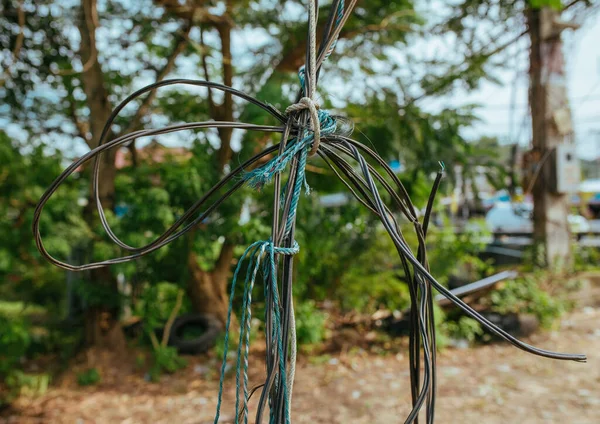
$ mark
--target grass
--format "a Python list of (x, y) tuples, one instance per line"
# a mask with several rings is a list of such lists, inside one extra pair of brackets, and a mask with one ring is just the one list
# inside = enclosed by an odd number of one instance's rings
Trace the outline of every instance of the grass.
[(9, 318), (15, 318), (21, 316), (42, 315), (46, 313), (46, 309), (41, 306), (33, 304), (27, 304), (23, 302), (18, 301), (14, 302), (8, 301), (0, 301), (0, 315)]

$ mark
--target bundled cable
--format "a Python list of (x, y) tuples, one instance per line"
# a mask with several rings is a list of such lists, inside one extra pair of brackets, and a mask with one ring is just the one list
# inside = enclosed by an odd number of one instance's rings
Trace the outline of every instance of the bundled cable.
[[(515, 338), (486, 319), (444, 287), (430, 274), (425, 243), (432, 206), (444, 169), (443, 162), (434, 183), (422, 221), (420, 221), (406, 189), (384, 160), (368, 147), (354, 140), (338, 128), (340, 119), (319, 108), (314, 99), (321, 66), (333, 50), (342, 27), (351, 13), (357, 1), (333, 0), (320, 44), (317, 49), (317, 0), (308, 0), (308, 39), (305, 65), (299, 70), (300, 88), (295, 104), (282, 113), (275, 108), (231, 87), (208, 81), (180, 79), (167, 80), (144, 87), (128, 97), (115, 109), (105, 126), (98, 146), (69, 166), (51, 185), (41, 198), (34, 215), (33, 231), (38, 249), (51, 263), (68, 270), (81, 271), (137, 259), (166, 245), (189, 231), (213, 212), (242, 185), (247, 184), (258, 189), (270, 183), (274, 184), (273, 217), (270, 240), (252, 243), (239, 261), (233, 277), (227, 323), (226, 346), (223, 361), (215, 424), (219, 419), (227, 358), (229, 331), (235, 290), (242, 264), (248, 262), (245, 280), (236, 367), (236, 423), (249, 421), (248, 358), (252, 311), (252, 293), (259, 270), (263, 267), (265, 299), (266, 376), (255, 413), (255, 423), (262, 423), (268, 408), (269, 423), (290, 423), (296, 352), (295, 322), (292, 297), (293, 256), (300, 249), (294, 238), (297, 208), (303, 187), (307, 189), (305, 169), (308, 158), (317, 154), (344, 184), (357, 200), (378, 217), (396, 247), (400, 261), (409, 282), (410, 308), (409, 360), (412, 409), (405, 422), (418, 423), (420, 411), (425, 407), (425, 421), (433, 424), (436, 386), (436, 354), (433, 303), (433, 289), (437, 290), (489, 331), (524, 351), (540, 356), (562, 360), (585, 361), (585, 355), (556, 353), (531, 346)], [(233, 128), (282, 134), (280, 143), (267, 148), (235, 168), (199, 199), (162, 234), (145, 246), (137, 247), (129, 246), (117, 237), (107, 221), (98, 191), (99, 179), (99, 162), (103, 153), (138, 138), (200, 128)], [(46, 203), (68, 176), (93, 159), (92, 189), (101, 223), (111, 240), (130, 253), (125, 256), (78, 266), (65, 263), (51, 256), (45, 248), (40, 233), (40, 217)], [(157, 129), (136, 131), (108, 141), (107, 136), (118, 113), (134, 99), (152, 90), (173, 85), (193, 85), (223, 91), (257, 106), (276, 119), (281, 125), (274, 126), (224, 121), (210, 121), (179, 124)], [(418, 243), (416, 256), (405, 240), (392, 210), (400, 211), (411, 223), (417, 236)], [(379, 190), (388, 195), (393, 205), (385, 205)], [(217, 193), (222, 194), (210, 204), (209, 200)], [(262, 158), (275, 155), (265, 163)]]

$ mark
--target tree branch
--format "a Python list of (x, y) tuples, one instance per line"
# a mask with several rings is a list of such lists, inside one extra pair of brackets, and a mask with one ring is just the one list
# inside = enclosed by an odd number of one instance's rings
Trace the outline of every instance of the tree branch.
[(233, 254), (235, 245), (227, 240), (223, 244), (218, 258), (215, 264), (213, 271), (215, 273), (220, 274), (228, 271), (231, 265), (231, 262), (233, 258)]
[(108, 91), (105, 86), (104, 75), (100, 65), (97, 59), (98, 55), (95, 34), (97, 27), (98, 20), (93, 17), (96, 15), (96, 0), (82, 0), (81, 5), (82, 18), (79, 27), (81, 37), (80, 50), (80, 55), (83, 62), (91, 65), (84, 67), (82, 74), (82, 81), (84, 90), (90, 110), (89, 129), (93, 137), (86, 140), (91, 149), (97, 145), (104, 125), (111, 113), (112, 108), (109, 101)]
[[(222, 49), (222, 59), (223, 81), (224, 85), (232, 87), (233, 83), (233, 71), (231, 49), (231, 25), (227, 23), (216, 26), (220, 37)], [(218, 128), (221, 144), (217, 156), (218, 164), (221, 171), (231, 158), (233, 151), (231, 147), (231, 139), (233, 128)], [(229, 92), (224, 93), (224, 100), (222, 105), (218, 106), (217, 111), (217, 115), (218, 119), (226, 121), (233, 121), (233, 95)]]
[[(501, 45), (485, 53), (472, 54), (462, 62), (467, 64), (465, 68), (457, 70), (446, 82), (447, 85), (457, 80), (475, 66), (473, 59), (477, 56), (484, 57), (486, 60), (495, 55), (501, 52), (518, 41), (529, 32), (525, 30), (520, 33), (520, 34)], [(415, 97), (409, 99), (401, 108), (405, 108), (426, 97), (440, 90), (440, 86), (435, 86)]]
[(12, 53), (12, 59), (3, 73), (6, 77), (2, 76), (0, 79), (0, 87), (3, 87), (6, 80), (10, 77), (11, 73), (11, 69), (15, 64), (18, 60), (18, 57), (23, 44), (24, 39), (25, 15), (22, 5), (22, 0), (18, 2), (17, 11), (19, 29), (19, 32), (15, 40), (15, 44)]
[(14, 64), (18, 59), (19, 54), (23, 44), (24, 39), (25, 17), (25, 13), (23, 9), (22, 0), (20, 0), (17, 7), (18, 22), (19, 28), (19, 32), (17, 36), (15, 41), (15, 45), (12, 54), (13, 60), (12, 64)]
[[(181, 4), (180, 0), (153, 0), (157, 5), (164, 8), (168, 13), (190, 22), (193, 24), (204, 24), (212, 25), (229, 24), (231, 27), (233, 23), (227, 13), (220, 15), (215, 15), (209, 12), (206, 0), (192, 0)], [(227, 2), (227, 10), (230, 6), (230, 2)]]
[[(208, 81), (210, 80), (206, 58), (207, 54), (206, 46), (204, 40), (204, 29), (200, 26), (200, 52), (203, 71), (205, 80)], [(211, 117), (215, 118), (214, 117), (216, 110), (216, 106), (214, 102), (212, 95), (212, 91), (210, 87), (208, 89), (208, 96), (209, 110)]]
[(69, 116), (73, 122), (77, 130), (78, 135), (87, 143), (88, 143), (89, 124), (87, 122), (81, 121), (77, 115), (75, 106), (75, 102), (71, 95), (68, 100), (69, 103), (68, 112), (69, 112)]
[[(188, 36), (191, 29), (191, 25), (187, 24), (184, 29), (182, 34), (177, 37), (174, 43), (173, 49), (170, 55), (168, 56), (167, 61), (161, 70), (157, 72), (155, 83), (162, 81), (172, 70), (175, 64), (177, 58), (187, 45)], [(142, 102), (136, 113), (131, 120), (129, 125), (123, 134), (132, 132), (138, 129), (142, 119), (148, 111), (149, 107), (156, 96), (157, 91), (156, 89), (149, 92)], [(135, 144), (133, 140), (130, 144)]]
[(163, 331), (161, 343), (162, 347), (166, 347), (170, 336), (172, 326), (182, 305), (184, 290), (180, 288), (177, 293), (176, 301), (174, 306), (167, 321)]
[(97, 14), (97, 9), (95, 0), (89, 2), (84, 0), (82, 1), (83, 15), (83, 19), (88, 32), (92, 34), (94, 47), (91, 52), (85, 60), (84, 59), (83, 54), (81, 58), (83, 65), (81, 71), (76, 71), (73, 69), (58, 70), (55, 74), (62, 76), (69, 76), (78, 74), (88, 72), (95, 63), (97, 63), (98, 56), (98, 52), (95, 46), (95, 30), (99, 25), (99, 20)]

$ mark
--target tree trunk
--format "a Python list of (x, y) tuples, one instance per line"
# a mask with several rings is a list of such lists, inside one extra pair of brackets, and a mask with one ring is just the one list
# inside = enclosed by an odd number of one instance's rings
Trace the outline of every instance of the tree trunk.
[[(200, 268), (196, 254), (191, 248), (188, 254), (188, 268), (189, 272), (188, 291), (194, 310), (200, 313), (211, 315), (225, 324), (227, 315), (229, 295), (227, 291), (234, 246), (227, 238), (223, 244), (218, 258), (212, 270), (206, 271)], [(222, 20), (215, 25), (221, 42), (223, 84), (233, 86), (233, 71), (231, 49), (231, 24), (226, 13)], [(216, 165), (218, 172), (222, 173), (232, 156), (233, 151), (231, 147), (232, 128), (219, 128), (218, 131), (221, 144), (218, 152)], [(222, 104), (215, 105), (209, 96), (211, 114), (214, 120), (234, 121), (234, 105), (231, 93), (225, 93)], [(231, 3), (227, 2), (227, 9), (231, 9)], [(189, 237), (194, 237), (194, 232)]]
[[(83, 65), (81, 79), (90, 112), (89, 126), (90, 134), (86, 140), (91, 149), (98, 145), (102, 130), (112, 111), (104, 81), (104, 75), (98, 60), (98, 52), (96, 46), (95, 32), (98, 24), (96, 5), (96, 0), (82, 0), (81, 5), (79, 31), (81, 36), (80, 55)], [(85, 315), (85, 332), (87, 345), (119, 351), (125, 349), (125, 338), (118, 321), (119, 308), (115, 306), (95, 305), (87, 308)], [(104, 207), (110, 209), (114, 206), (115, 184), (116, 170), (114, 166), (116, 151), (113, 150), (104, 154), (100, 160), (101, 183), (99, 187), (99, 195)], [(117, 296), (117, 284), (116, 280), (108, 268), (93, 269), (89, 274), (89, 285), (100, 286), (104, 288), (106, 292)], [(94, 227), (97, 223), (97, 216), (94, 210), (95, 203), (91, 201), (85, 215), (85, 219), (90, 227)]]
[[(126, 344), (124, 334), (118, 320), (120, 308), (116, 304), (111, 307), (107, 306), (87, 306), (85, 313), (85, 339), (88, 346), (103, 349), (109, 349), (119, 353), (125, 350)], [(116, 294), (118, 289), (116, 280), (112, 275), (108, 268), (102, 268), (95, 271), (90, 279), (89, 284), (101, 284), (108, 290)]]
[(190, 251), (188, 255), (188, 268), (189, 272), (188, 291), (194, 310), (214, 317), (225, 325), (228, 307), (228, 294), (227, 290), (229, 278), (231, 262), (233, 257), (234, 244), (226, 243), (222, 247), (220, 255), (213, 270), (209, 271), (202, 270), (199, 265), (197, 256), (194, 251)]
[(556, 169), (552, 153), (558, 145), (566, 141), (566, 134), (561, 134), (554, 122), (554, 113), (562, 108), (568, 110), (565, 81), (564, 62), (560, 32), (552, 26), (557, 13), (549, 8), (529, 9), (527, 16), (531, 40), (530, 61), (530, 102), (532, 121), (532, 140), (539, 159), (536, 167), (541, 167), (533, 184), (533, 206), (534, 240), (537, 246), (543, 247), (544, 266), (566, 267), (570, 259), (570, 236), (568, 224), (568, 200), (565, 193), (556, 193), (550, 184)]

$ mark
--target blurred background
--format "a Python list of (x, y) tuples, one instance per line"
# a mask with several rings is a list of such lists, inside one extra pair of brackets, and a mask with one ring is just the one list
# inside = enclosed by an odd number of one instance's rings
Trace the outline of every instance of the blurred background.
[[(598, 2), (587, 0), (360, 0), (320, 78), (319, 103), (355, 123), (353, 137), (380, 153), (404, 184), (416, 206), (423, 212), (441, 160), (446, 166), (427, 243), (432, 274), (499, 326), (543, 348), (589, 354), (589, 364), (560, 363), (529, 356), (501, 343), (442, 299), (436, 299), (439, 357), (438, 421), (472, 423), (593, 423), (600, 422), (598, 382), (600, 275), (600, 23)], [(269, 237), (273, 189), (241, 189), (192, 232), (141, 260), (83, 273), (66, 272), (47, 263), (37, 251), (31, 232), (33, 210), (41, 195), (67, 165), (97, 145), (104, 123), (118, 103), (141, 86), (169, 78), (207, 79), (235, 87), (285, 111), (298, 89), (297, 70), (305, 62), (306, 2), (294, 0), (0, 0), (0, 422), (30, 423), (205, 423), (214, 416), (232, 269), (248, 244)], [(311, 194), (301, 198), (298, 214), (294, 293), (301, 353), (293, 407), (294, 421), (301, 423), (367, 423), (397, 421), (410, 410), (407, 346), (409, 291), (394, 245), (372, 214), (352, 198), (325, 162), (315, 158), (307, 166)], [(277, 140), (271, 134), (224, 130), (182, 132), (138, 139), (104, 155), (101, 164), (101, 197), (110, 224), (126, 243), (136, 246), (151, 242), (230, 169)], [(90, 167), (84, 165), (59, 189), (43, 212), (41, 231), (50, 254), (77, 265), (123, 255), (102, 230), (90, 194)], [(262, 111), (223, 94), (192, 87), (155, 90), (122, 111), (110, 131), (111, 138), (143, 128), (214, 119), (275, 125)], [(264, 355), (262, 287), (256, 289), (250, 385), (262, 381)], [(234, 378), (228, 366), (222, 422), (233, 422)], [(416, 247), (417, 239), (406, 221), (406, 239)], [(330, 2), (323, 1), (320, 23), (324, 24)]]

